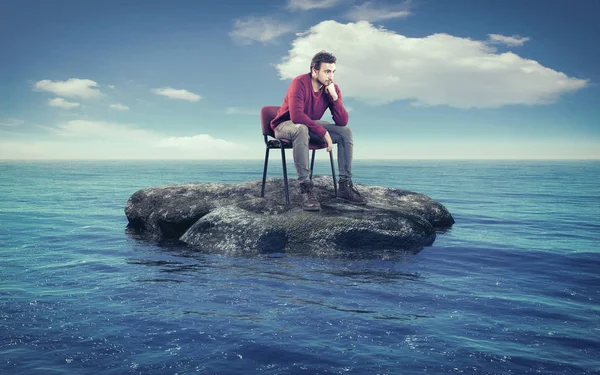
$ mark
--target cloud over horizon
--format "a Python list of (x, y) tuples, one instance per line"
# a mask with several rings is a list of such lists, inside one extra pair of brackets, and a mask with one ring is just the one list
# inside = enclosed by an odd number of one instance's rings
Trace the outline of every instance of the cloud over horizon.
[(55, 127), (48, 127), (47, 129), (59, 136), (79, 138), (90, 139), (101, 139), (106, 140), (127, 142), (153, 138), (155, 137), (153, 133), (129, 124), (120, 124), (101, 121), (79, 120), (72, 120), (61, 123)]
[(80, 106), (80, 103), (70, 102), (69, 102), (62, 98), (56, 98), (52, 99), (49, 99), (48, 102), (50, 106), (55, 107), (66, 109), (71, 109)]
[[(191, 159), (242, 158), (248, 155), (249, 150), (246, 146), (222, 139), (216, 138), (208, 134), (198, 134), (187, 136), (172, 136), (141, 128), (133, 124), (125, 124), (101, 121), (79, 120), (70, 120), (51, 127), (47, 126), (39, 126), (53, 135), (52, 139), (20, 141), (16, 140), (0, 140), (0, 158), (18, 158), (28, 154), (32, 158), (55, 159), (70, 158), (74, 155), (84, 159)], [(36, 144), (34, 153), (30, 151), (31, 146)]]
[(8, 119), (0, 121), (0, 126), (11, 127), (15, 127), (20, 125), (24, 123), (25, 121), (20, 119), (14, 118), (8, 118)]
[(42, 80), (35, 83), (34, 87), (38, 90), (52, 92), (58, 96), (70, 98), (91, 99), (100, 97), (104, 94), (94, 88), (99, 85), (94, 81), (87, 79), (72, 78), (65, 81), (60, 81)]
[(161, 88), (156, 88), (151, 90), (152, 93), (174, 99), (184, 100), (192, 102), (199, 101), (201, 98), (201, 96), (183, 89), (176, 89), (169, 87), (163, 87)]
[(588, 85), (588, 80), (569, 77), (563, 73), (543, 66), (536, 61), (523, 58), (511, 52), (499, 53), (485, 42), (439, 33), (420, 38), (410, 38), (382, 28), (376, 28), (367, 21), (343, 24), (335, 21), (324, 21), (299, 34), (288, 53), (276, 66), (281, 79), (290, 79), (306, 71), (306, 63), (311, 60), (315, 52), (324, 49), (337, 56), (336, 82), (340, 85), (344, 98), (351, 97), (372, 105), (386, 104), (394, 101), (409, 100), (413, 105), (424, 106), (442, 105), (459, 108), (491, 108), (515, 104), (531, 105), (552, 103), (561, 95), (578, 90)]
[(225, 114), (232, 115), (257, 115), (257, 117), (260, 113), (260, 110), (246, 109), (235, 107), (229, 107), (225, 109)]
[(118, 103), (114, 104), (112, 104), (108, 107), (110, 108), (123, 111), (129, 110), (129, 107), (126, 106)]
[(200, 149), (210, 149), (216, 152), (227, 150), (234, 150), (237, 146), (235, 143), (220, 139), (215, 138), (207, 134), (196, 134), (198, 135), (189, 136), (171, 137), (161, 138), (156, 144), (160, 147), (194, 151)]

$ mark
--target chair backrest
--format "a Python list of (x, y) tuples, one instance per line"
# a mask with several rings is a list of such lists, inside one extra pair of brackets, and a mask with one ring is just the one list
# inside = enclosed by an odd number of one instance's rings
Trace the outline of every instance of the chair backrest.
[(271, 128), (270, 123), (276, 116), (280, 106), (265, 106), (261, 108), (260, 114), (262, 126), (262, 132), (264, 136), (269, 136), (274, 137), (274, 132)]

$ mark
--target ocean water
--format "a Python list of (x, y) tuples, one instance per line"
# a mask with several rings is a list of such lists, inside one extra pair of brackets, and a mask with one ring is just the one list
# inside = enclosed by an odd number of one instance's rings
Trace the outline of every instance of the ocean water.
[[(415, 254), (399, 254), (391, 259), (324, 259), (291, 256), (233, 257), (196, 252), (179, 245), (158, 244), (129, 232), (123, 206), (136, 190), (159, 185), (195, 182), (240, 182), (261, 179), (262, 161), (0, 161), (0, 374), (516, 374), (599, 374), (600, 366), (600, 161), (355, 161), (355, 183), (395, 187), (423, 193), (447, 206), (457, 223), (448, 231), (438, 233), (435, 243)], [(329, 174), (325, 158), (316, 161), (315, 174)], [(274, 157), (268, 177), (279, 177), (281, 170)], [(290, 163), (291, 178), (296, 176)]]

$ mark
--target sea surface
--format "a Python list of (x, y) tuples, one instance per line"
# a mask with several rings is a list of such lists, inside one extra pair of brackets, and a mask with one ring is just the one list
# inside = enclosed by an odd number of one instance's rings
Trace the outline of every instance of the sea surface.
[[(294, 256), (231, 257), (194, 251), (183, 246), (158, 244), (129, 233), (123, 207), (136, 190), (159, 185), (200, 182), (243, 182), (262, 178), (262, 160), (234, 161), (0, 161), (0, 374), (507, 374), (600, 374), (600, 161), (354, 161), (354, 183), (400, 188), (425, 194), (445, 205), (457, 221), (450, 230), (438, 233), (435, 243), (415, 254), (402, 254), (386, 259), (324, 259)], [(315, 161), (315, 174), (329, 174), (326, 157)], [(282, 169), (274, 157), (268, 177), (279, 177)], [(287, 167), (294, 179), (293, 163)]]

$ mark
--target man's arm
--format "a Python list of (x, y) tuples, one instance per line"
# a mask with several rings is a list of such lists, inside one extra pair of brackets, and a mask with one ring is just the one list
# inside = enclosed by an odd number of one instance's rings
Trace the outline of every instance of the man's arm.
[(328, 106), (332, 114), (335, 124), (339, 126), (346, 126), (349, 120), (349, 115), (342, 102), (342, 97), (341, 92), (338, 86), (332, 82), (326, 89), (329, 94), (331, 98), (331, 104)]
[(311, 93), (306, 93), (305, 88), (299, 80), (293, 82), (289, 90), (289, 102), (290, 120), (296, 124), (303, 124), (307, 126), (309, 130), (320, 137), (324, 138), (327, 132), (323, 127), (315, 122), (308, 116), (304, 113), (304, 104), (306, 95)]

